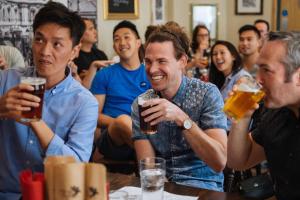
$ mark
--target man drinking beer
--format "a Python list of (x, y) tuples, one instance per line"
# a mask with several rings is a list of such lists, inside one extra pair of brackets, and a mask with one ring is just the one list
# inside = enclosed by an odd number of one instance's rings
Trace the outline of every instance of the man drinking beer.
[[(34, 171), (43, 171), (43, 159), (50, 155), (70, 155), (81, 161), (88, 161), (91, 153), (93, 141), (94, 131), (96, 127), (98, 112), (98, 104), (96, 100), (90, 92), (81, 86), (81, 84), (73, 79), (70, 69), (67, 67), (67, 63), (72, 60), (79, 50), (79, 42), (84, 30), (84, 24), (79, 16), (73, 12), (69, 11), (65, 6), (59, 3), (49, 2), (36, 14), (33, 24), (34, 38), (32, 46), (35, 68), (17, 69), (12, 69), (0, 71), (0, 160), (0, 200), (20, 200), (19, 172), (25, 169), (31, 169)], [(29, 93), (35, 89), (30, 84), (20, 83), (21, 77), (37, 76), (46, 79), (44, 98), (40, 98)], [(29, 121), (23, 124), (18, 122), (22, 117), (21, 113), (37, 107), (43, 102), (42, 117), (40, 120)]]
[[(272, 178), (277, 199), (300, 199), (300, 194), (299, 190), (300, 186), (300, 153), (299, 149), (300, 143), (300, 122), (299, 118), (300, 102), (300, 32), (271, 32), (267, 41), (262, 48), (257, 63), (259, 67), (257, 75), (257, 79), (262, 86), (262, 90), (265, 92), (264, 103), (266, 110), (259, 116), (259, 121), (254, 129), (248, 134), (248, 129), (254, 109), (250, 111), (242, 118), (237, 123), (233, 123), (229, 136), (228, 145), (228, 166), (235, 169), (244, 170), (250, 168), (267, 159)], [(258, 108), (258, 104), (255, 104), (256, 108)]]

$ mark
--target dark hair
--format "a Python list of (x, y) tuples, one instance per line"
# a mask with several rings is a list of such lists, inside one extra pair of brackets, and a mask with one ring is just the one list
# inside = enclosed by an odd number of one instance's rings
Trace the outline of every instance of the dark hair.
[[(219, 40), (212, 46), (211, 51), (211, 60), (212, 60), (214, 48), (218, 45), (222, 45), (226, 47), (235, 59), (233, 62), (232, 71), (232, 75), (236, 74), (238, 72), (242, 69), (242, 61), (240, 56), (237, 50), (233, 44), (227, 41)], [(225, 77), (223, 73), (218, 70), (213, 61), (211, 64), (209, 74), (209, 81), (213, 83), (220, 89), (221, 89), (225, 81)]]
[(145, 32), (144, 37), (145, 37), (145, 41), (147, 41), (147, 40), (151, 34), (157, 27), (158, 26), (152, 25), (148, 25)]
[(249, 31), (253, 31), (257, 36), (259, 40), (261, 37), (259, 30), (253, 25), (251, 25), (247, 24), (247, 25), (242, 26), (239, 30), (238, 32), (240, 36), (243, 32)]
[(204, 25), (200, 24), (201, 25), (197, 25), (194, 29), (192, 35), (191, 50), (192, 48), (193, 53), (196, 53), (196, 51), (199, 45), (199, 42), (197, 40), (197, 35), (199, 31), (199, 29), (204, 29), (208, 31), (209, 41), (209, 47), (210, 45), (211, 40), (210, 37), (210, 32), (208, 28)]
[(73, 42), (73, 46), (79, 44), (81, 38), (85, 30), (85, 25), (83, 21), (79, 15), (74, 12), (71, 11), (61, 3), (49, 1), (48, 3), (47, 3), (39, 10), (34, 19), (33, 25), (33, 29), (34, 33), (41, 26), (48, 23), (52, 23), (57, 24), (70, 30), (70, 38), (71, 36)]
[(140, 39), (140, 37), (136, 27), (136, 25), (129, 21), (125, 20), (122, 21), (114, 27), (113, 34), (114, 35), (117, 30), (123, 28), (127, 28), (134, 32), (137, 38)]
[(267, 30), (268, 32), (270, 27), (269, 26), (269, 22), (265, 20), (261, 19), (257, 19), (254, 23), (255, 26), (257, 23), (262, 23), (266, 24), (267, 28)]
[(174, 55), (177, 60), (181, 58), (184, 55), (188, 56), (188, 58), (190, 58), (189, 45), (189, 39), (187, 35), (181, 27), (161, 25), (162, 26), (157, 26), (157, 29), (156, 29), (152, 32), (145, 45), (145, 50), (149, 44), (150, 43), (171, 41), (173, 44), (175, 55)]

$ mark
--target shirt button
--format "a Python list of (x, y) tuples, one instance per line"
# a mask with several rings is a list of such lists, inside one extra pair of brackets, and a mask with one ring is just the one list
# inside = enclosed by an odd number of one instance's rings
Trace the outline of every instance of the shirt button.
[(29, 143), (32, 144), (33, 144), (33, 140), (29, 140)]

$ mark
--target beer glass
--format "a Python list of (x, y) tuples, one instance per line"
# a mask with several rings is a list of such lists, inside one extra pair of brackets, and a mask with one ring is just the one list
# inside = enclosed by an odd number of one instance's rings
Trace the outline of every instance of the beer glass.
[(165, 159), (157, 157), (147, 157), (147, 158), (140, 160), (139, 164), (140, 174), (142, 193), (142, 200), (163, 200), (164, 188), (164, 184), (166, 167), (166, 163)]
[(43, 98), (45, 89), (46, 78), (36, 77), (21, 77), (21, 83), (27, 84), (33, 86), (35, 90), (31, 91), (23, 91), (29, 93), (30, 93), (33, 95), (38, 96), (41, 100), (38, 107), (31, 107), (31, 110), (27, 111), (22, 111), (21, 116), (22, 116), (21, 119), (22, 122), (39, 121), (42, 117)]
[(144, 93), (138, 96), (138, 104), (139, 110), (140, 124), (140, 128), (143, 133), (148, 134), (155, 134), (157, 131), (157, 125), (150, 125), (150, 122), (145, 122), (144, 119), (145, 118), (149, 116), (150, 115), (142, 116), (141, 117), (141, 113), (146, 110), (150, 108), (152, 106), (142, 107), (142, 106), (145, 102), (151, 99), (155, 99), (160, 97), (155, 93), (156, 92), (152, 89), (151, 89), (149, 90), (148, 90)]
[(228, 117), (237, 120), (241, 119), (246, 113), (248, 111), (253, 108), (255, 104), (259, 102), (263, 98), (265, 94), (261, 89), (261, 87), (253, 78), (249, 77), (243, 77), (239, 84), (237, 84), (237, 89), (232, 96), (229, 97), (226, 101), (224, 107), (224, 111)]

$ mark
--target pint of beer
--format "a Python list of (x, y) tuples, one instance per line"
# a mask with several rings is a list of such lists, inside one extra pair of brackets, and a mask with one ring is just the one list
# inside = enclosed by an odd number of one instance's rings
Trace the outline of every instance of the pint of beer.
[[(263, 98), (265, 94), (261, 89), (260, 84), (259, 86), (256, 82), (254, 83), (255, 80), (249, 80), (253, 78), (247, 78), (247, 80), (242, 82), (238, 86), (237, 91), (233, 92), (235, 93), (227, 99), (224, 106), (224, 111), (228, 117), (237, 120), (241, 119), (246, 113), (248, 111), (257, 103)], [(252, 84), (247, 82), (252, 81)]]
[(140, 128), (143, 133), (148, 134), (155, 134), (157, 131), (157, 125), (152, 126), (151, 127), (150, 122), (145, 122), (144, 119), (145, 118), (149, 116), (150, 115), (142, 116), (141, 117), (141, 113), (146, 110), (150, 108), (152, 106), (142, 107), (142, 106), (145, 102), (151, 99), (155, 99), (160, 97), (157, 95), (153, 89), (149, 89), (151, 90), (148, 90), (144, 93), (138, 96), (138, 104), (139, 110), (140, 124)]
[(31, 107), (31, 110), (27, 111), (23, 111), (21, 115), (22, 115), (21, 121), (23, 122), (38, 121), (42, 118), (43, 97), (44, 95), (46, 79), (45, 78), (37, 77), (21, 77), (21, 83), (27, 84), (33, 86), (35, 90), (31, 91), (24, 91), (39, 97), (41, 100), (39, 103), (39, 107)]

